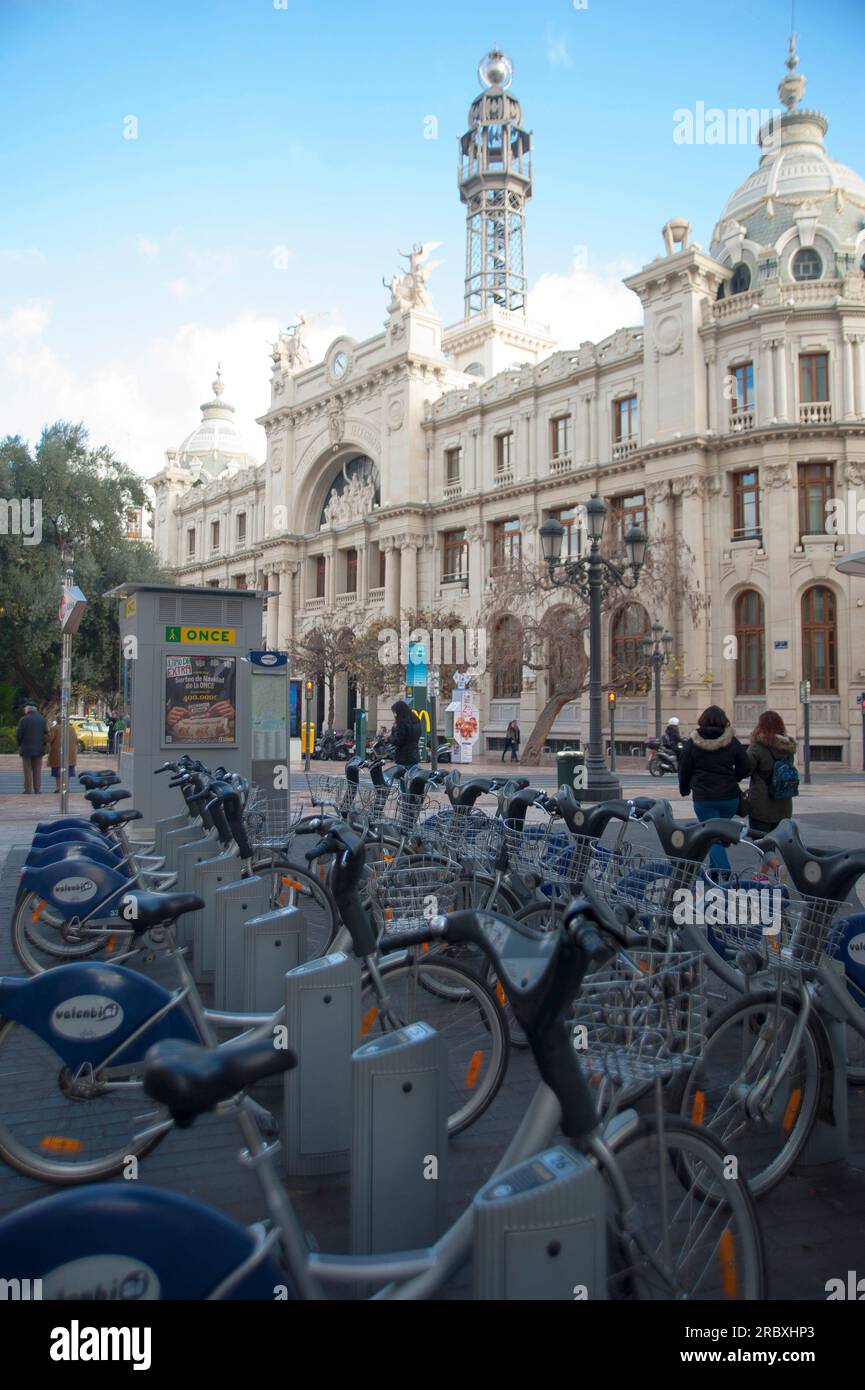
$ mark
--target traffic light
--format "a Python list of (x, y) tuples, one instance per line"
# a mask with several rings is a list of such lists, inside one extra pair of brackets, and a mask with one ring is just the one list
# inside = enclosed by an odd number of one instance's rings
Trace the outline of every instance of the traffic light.
[(608, 694), (608, 704), (611, 709), (615, 707), (616, 701), (616, 696), (615, 692), (611, 691)]
[(307, 700), (311, 700), (313, 693), (313, 680), (307, 679), (304, 684), (305, 688), (305, 696)]

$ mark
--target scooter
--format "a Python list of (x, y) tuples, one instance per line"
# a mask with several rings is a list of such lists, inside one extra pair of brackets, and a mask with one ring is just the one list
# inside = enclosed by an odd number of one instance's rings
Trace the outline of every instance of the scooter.
[(678, 757), (673, 751), (663, 746), (658, 738), (647, 738), (646, 743), (648, 758), (648, 770), (652, 776), (661, 778), (668, 773), (678, 776)]
[(329, 730), (322, 737), (316, 746), (313, 757), (320, 760), (329, 761), (347, 761), (354, 753), (354, 741), (348, 734)]

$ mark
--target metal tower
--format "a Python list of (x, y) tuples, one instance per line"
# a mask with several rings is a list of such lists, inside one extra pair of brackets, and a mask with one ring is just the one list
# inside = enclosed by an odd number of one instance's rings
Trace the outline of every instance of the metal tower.
[(458, 182), (462, 201), (467, 205), (467, 247), (465, 293), (465, 317), (475, 315), (492, 306), (525, 315), (526, 285), (524, 246), (524, 206), (531, 195), (531, 135), (520, 127), (522, 116), (519, 102), (507, 92), (513, 77), (513, 66), (506, 54), (494, 49), (479, 63), (478, 78), (486, 89), (473, 101), (469, 115), (470, 129), (461, 138)]

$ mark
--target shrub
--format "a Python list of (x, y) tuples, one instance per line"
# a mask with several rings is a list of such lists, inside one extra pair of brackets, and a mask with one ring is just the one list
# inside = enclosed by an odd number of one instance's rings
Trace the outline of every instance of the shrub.
[(10, 727), (0, 727), (0, 753), (16, 753), (17, 749), (16, 726)]

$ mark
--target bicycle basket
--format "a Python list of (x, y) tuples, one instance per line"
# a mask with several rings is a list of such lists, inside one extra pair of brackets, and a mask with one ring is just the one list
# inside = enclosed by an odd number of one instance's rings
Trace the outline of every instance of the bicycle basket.
[(412, 856), (408, 865), (399, 861), (381, 866), (373, 865), (366, 878), (374, 920), (380, 932), (386, 932), (390, 929), (422, 924), (440, 913), (449, 911), (456, 905), (451, 890), (459, 875), (459, 865), (454, 861), (426, 856)]
[(613, 962), (587, 977), (574, 1009), (573, 1044), (590, 1074), (602, 1074), (617, 1086), (669, 1077), (677, 1070), (693, 1065), (700, 1056), (705, 1040), (707, 1012), (704, 959), (699, 952), (670, 952), (619, 952)]

